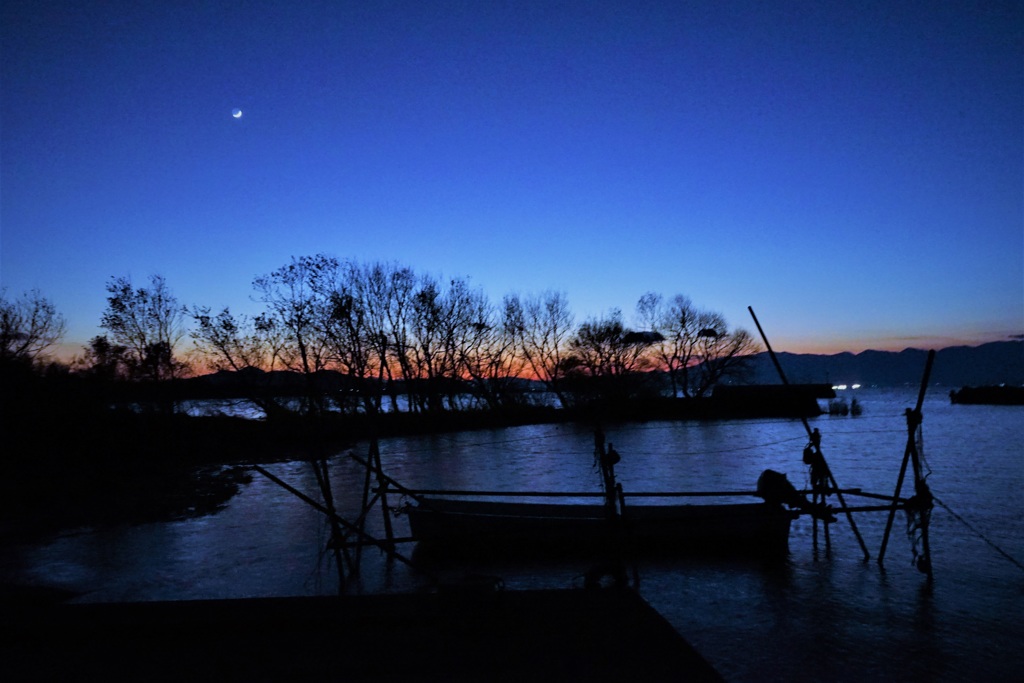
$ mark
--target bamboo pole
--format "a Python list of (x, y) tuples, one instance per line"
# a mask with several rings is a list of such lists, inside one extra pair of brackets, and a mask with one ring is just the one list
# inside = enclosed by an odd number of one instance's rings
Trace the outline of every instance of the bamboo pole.
[(333, 542), (332, 547), (338, 572), (338, 587), (339, 593), (344, 592), (346, 580), (345, 575), (345, 568), (347, 564), (350, 574), (358, 575), (358, 567), (354, 564), (346, 549), (341, 546), (339, 542), (342, 537), (341, 529), (336, 520), (335, 508), (326, 461), (317, 459), (311, 462), (317, 482), (326, 505), (326, 509), (330, 512), (328, 516), (331, 526)]
[[(545, 491), (489, 491), (467, 490), (429, 489), (412, 489), (402, 488), (401, 492), (412, 497), (427, 496), (446, 496), (457, 497), (462, 496), (493, 497), (582, 497), (605, 498), (605, 493), (591, 491), (579, 492)], [(713, 491), (687, 492), (674, 491), (670, 492), (632, 492), (624, 494), (629, 498), (644, 497), (760, 497), (758, 493), (753, 491)]]
[[(372, 500), (370, 499), (371, 485), (371, 471), (368, 465), (365, 469), (361, 500), (360, 514), (356, 522), (360, 530), (365, 530), (365, 521), (369, 510), (376, 501), (378, 496), (374, 495)], [(362, 546), (356, 548), (356, 561), (361, 563)]]
[[(863, 512), (886, 511), (890, 511), (893, 507), (890, 505), (876, 505), (872, 506), (851, 506), (840, 508), (833, 508), (831, 512)], [(799, 514), (813, 514), (810, 512), (795, 511)]]
[(402, 543), (412, 543), (418, 540), (414, 537), (396, 537), (391, 541), (380, 540), (368, 541), (346, 541), (340, 545), (347, 548), (359, 548), (367, 546), (376, 547), (384, 550), (391, 545)]
[(374, 466), (379, 489), (379, 496), (381, 503), (383, 521), (385, 529), (385, 535), (389, 543), (393, 543), (394, 537), (394, 533), (388, 508), (387, 493), (387, 487), (384, 476), (379, 447), (379, 443), (376, 437), (371, 440), (370, 451), (370, 463)]
[[(907, 499), (899, 498), (895, 498), (891, 495), (866, 492), (858, 488), (852, 489), (842, 489), (841, 492), (848, 495), (876, 499), (890, 501), (905, 502)], [(814, 492), (811, 490), (802, 489), (797, 491), (799, 493), (804, 495)], [(824, 492), (829, 493), (835, 492), (831, 489), (829, 489)]]
[[(930, 350), (928, 355), (916, 404), (912, 411), (908, 410), (906, 416), (907, 420), (908, 438), (893, 498), (894, 502), (891, 508), (879, 553), (878, 563), (882, 565), (897, 506), (895, 501), (899, 499), (909, 461), (914, 465), (915, 483), (922, 482), (919, 457), (916, 446), (916, 431), (922, 420), (921, 411), (936, 351)], [(927, 525), (922, 530), (922, 538), (924, 555), (928, 563), (928, 574), (931, 579), (930, 554), (927, 533)]]
[[(784, 385), (789, 386), (788, 380), (751, 306), (747, 307), (763, 340), (770, 357)], [(821, 462), (824, 466), (827, 476), (842, 507), (847, 507), (838, 484), (820, 449), (820, 445), (815, 445), (816, 454), (821, 457)], [(870, 559), (870, 554), (853, 518), (852, 513), (846, 512), (847, 518), (864, 555), (865, 560)], [(812, 430), (805, 416), (801, 416), (801, 420), (809, 438), (812, 438)], [(826, 524), (826, 538), (828, 538), (828, 528)]]
[[(291, 493), (315, 509), (328, 516), (333, 521), (351, 531), (358, 537), (367, 544), (380, 546), (383, 542), (373, 537), (361, 530), (355, 525), (287, 483), (260, 466), (254, 464), (251, 468)], [(394, 550), (385, 548), (388, 555), (397, 559), (411, 568), (435, 580), (435, 578), (411, 560)]]
[[(418, 492), (407, 488), (385, 474), (381, 471), (378, 471), (378, 481), (382, 481), (387, 484), (387, 488), (393, 488), (397, 491), (403, 494), (414, 498), (418, 498)], [(349, 456), (356, 462), (366, 467), (370, 467), (367, 461), (353, 454)]]
[[(879, 565), (883, 565), (886, 550), (897, 507), (895, 501), (890, 507), (890, 511), (885, 528), (877, 560)], [(894, 495), (894, 499), (898, 497), (901, 491), (907, 470), (909, 458), (910, 443), (908, 439), (898, 476)]]

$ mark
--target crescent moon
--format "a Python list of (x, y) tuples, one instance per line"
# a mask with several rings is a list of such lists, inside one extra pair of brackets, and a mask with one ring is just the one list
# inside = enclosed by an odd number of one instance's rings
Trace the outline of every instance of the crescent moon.
[(232, 110), (232, 114), (233, 118), (237, 119), (241, 118), (243, 113), (241, 109), (237, 108), (236, 108)]

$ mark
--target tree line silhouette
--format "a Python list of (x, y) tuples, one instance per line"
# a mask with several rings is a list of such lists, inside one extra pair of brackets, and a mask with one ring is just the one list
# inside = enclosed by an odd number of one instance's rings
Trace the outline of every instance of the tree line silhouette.
[(628, 327), (620, 310), (576, 324), (565, 293), (551, 290), (532, 295), (508, 294), (496, 303), (466, 278), (441, 279), (393, 262), (362, 263), (320, 254), (295, 258), (282, 267), (253, 279), (254, 298), (263, 308), (255, 317), (200, 305), (182, 306), (162, 276), (153, 275), (145, 286), (135, 286), (128, 277), (112, 277), (106, 285), (107, 303), (99, 323), (105, 334), (93, 338), (71, 365), (56, 364), (51, 354), (66, 330), (63, 317), (38, 290), (12, 299), (0, 292), (0, 360), (4, 374), (73, 375), (100, 385), (160, 397), (159, 409), (172, 411), (183, 379), (204, 371), (230, 371), (238, 389), (270, 418), (281, 415), (412, 413), (427, 415), (481, 408), (498, 411), (542, 403), (569, 408), (618, 404), (651, 397), (701, 398), (726, 378), (742, 377), (757, 346), (748, 331), (729, 328), (722, 314), (698, 308), (684, 295), (644, 294), (637, 303), (634, 329)]

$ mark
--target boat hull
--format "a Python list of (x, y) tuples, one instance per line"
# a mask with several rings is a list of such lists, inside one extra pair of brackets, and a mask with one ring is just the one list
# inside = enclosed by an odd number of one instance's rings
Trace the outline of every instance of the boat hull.
[(778, 504), (748, 503), (700, 505), (643, 505), (627, 506), (623, 517), (610, 519), (602, 505), (568, 505), (434, 499), (425, 499), (408, 511), (412, 534), (418, 543), (417, 551), (478, 555), (536, 555), (551, 556), (594, 553), (618, 548), (651, 554), (784, 555), (787, 551), (790, 524), (795, 515)]

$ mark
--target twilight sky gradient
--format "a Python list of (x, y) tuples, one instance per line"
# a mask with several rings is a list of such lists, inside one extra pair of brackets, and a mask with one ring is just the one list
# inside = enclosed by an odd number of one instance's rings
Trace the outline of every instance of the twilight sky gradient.
[(182, 302), (253, 312), (251, 280), (299, 256), (321, 252), (363, 261), (392, 260), (439, 276), (468, 276), (496, 301), (509, 291), (565, 290), (578, 321), (621, 307), (628, 320), (641, 293), (683, 294), (753, 331), (745, 306), (752, 304), (776, 350), (811, 352), (977, 344), (1024, 332), (1024, 6), (1019, 2), (498, 2), (62, 2), (7, 0), (2, 8), (2, 104), (0, 165), (0, 281), (10, 297), (36, 286), (64, 312), (76, 347), (97, 333), (109, 276), (130, 275), (137, 285), (161, 273)]

